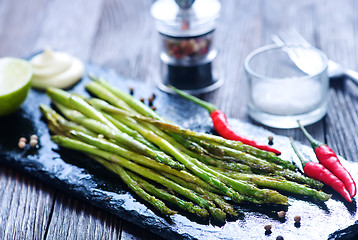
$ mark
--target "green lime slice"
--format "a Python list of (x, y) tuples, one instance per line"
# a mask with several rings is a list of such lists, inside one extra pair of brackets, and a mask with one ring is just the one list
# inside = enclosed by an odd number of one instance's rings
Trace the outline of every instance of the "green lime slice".
[(29, 62), (21, 59), (9, 57), (0, 58), (0, 115), (7, 115), (15, 111), (23, 103), (26, 98), (31, 85), (32, 72), (32, 68)]

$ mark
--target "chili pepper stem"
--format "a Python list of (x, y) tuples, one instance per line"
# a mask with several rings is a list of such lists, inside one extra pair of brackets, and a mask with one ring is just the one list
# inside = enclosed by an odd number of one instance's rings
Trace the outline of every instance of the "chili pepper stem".
[(210, 103), (204, 101), (187, 93), (176, 88), (172, 86), (169, 86), (170, 90), (171, 89), (179, 95), (203, 107), (209, 111), (209, 113), (211, 113), (219, 108), (216, 107), (216, 106)]
[(297, 122), (300, 128), (307, 139), (310, 143), (312, 145), (313, 149), (315, 149), (320, 146), (324, 144), (323, 143), (313, 138), (303, 126), (300, 122), (300, 120), (297, 120)]
[(296, 155), (300, 161), (302, 165), (302, 168), (304, 168), (304, 167), (309, 161), (303, 158), (303, 157), (299, 152), (297, 148), (294, 143), (294, 141), (292, 137), (289, 137), (291, 145)]

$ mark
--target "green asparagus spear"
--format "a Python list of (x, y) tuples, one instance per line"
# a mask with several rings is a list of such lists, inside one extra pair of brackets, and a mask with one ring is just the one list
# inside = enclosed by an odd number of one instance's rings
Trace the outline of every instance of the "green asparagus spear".
[(315, 188), (320, 189), (323, 185), (319, 182), (313, 179), (307, 177), (299, 173), (293, 171), (289, 169), (284, 169), (279, 165), (275, 165), (275, 164), (258, 158), (237, 150), (221, 146), (216, 143), (210, 144), (200, 140), (200, 144), (205, 145), (206, 148), (220, 148), (224, 155), (234, 157), (238, 161), (242, 163), (246, 164), (252, 168), (254, 172), (268, 172), (274, 175), (282, 176), (290, 180), (297, 181), (295, 182), (306, 184)]
[(51, 108), (43, 104), (40, 105), (40, 110), (47, 120), (62, 129), (62, 131), (66, 131), (68, 132), (71, 130), (75, 130), (83, 132), (91, 136), (96, 136), (98, 135), (94, 132), (84, 127), (73, 122), (68, 121)]
[[(145, 116), (148, 116), (165, 122), (169, 122), (156, 113), (151, 109), (141, 102), (134, 98), (130, 95), (125, 93), (118, 89), (110, 85), (103, 79), (98, 79), (93, 76), (90, 77), (97, 82), (91, 83), (87, 85), (87, 89), (92, 93), (98, 96), (114, 105), (113, 106), (105, 102), (98, 99), (93, 99), (89, 100), (89, 103), (94, 106), (101, 110), (104, 110), (110, 113), (116, 113), (124, 116), (140, 118), (143, 117), (135, 113), (139, 113)], [(171, 134), (176, 140), (181, 139), (181, 143), (187, 146), (188, 141), (183, 140), (182, 136), (175, 134)], [(157, 133), (158, 134), (160, 130), (153, 126), (152, 125), (144, 124), (146, 128)], [(126, 105), (125, 104), (123, 108), (123, 102), (121, 98), (123, 98), (125, 102), (131, 106)], [(163, 133), (158, 135), (163, 137)], [(167, 136), (163, 138), (169, 138)]]
[(97, 148), (85, 143), (62, 136), (55, 135), (51, 137), (54, 142), (60, 146), (84, 152), (98, 156), (109, 160), (117, 163), (123, 167), (136, 173), (142, 176), (161, 184), (166, 187), (184, 196), (197, 204), (202, 207), (208, 210), (215, 220), (222, 222), (225, 220), (226, 214), (221, 210), (216, 208), (209, 202), (195, 193), (194, 191), (187, 189), (155, 172), (147, 168), (141, 166), (135, 163), (129, 161), (117, 155), (103, 151)]
[[(136, 127), (139, 132), (143, 135), (149, 140), (153, 142), (158, 146), (164, 151), (170, 154), (176, 158), (180, 162), (198, 176), (207, 181), (214, 186), (216, 186), (223, 190), (225, 194), (231, 197), (236, 201), (240, 201), (236, 193), (232, 190), (213, 177), (212, 173), (210, 173), (201, 169), (203, 167), (207, 167), (204, 165), (197, 165), (193, 164), (196, 160), (189, 156), (185, 152), (181, 152), (178, 148), (173, 147), (169, 142), (164, 139), (157, 136), (151, 132), (147, 132), (147, 129), (142, 128), (138, 125), (134, 125), (130, 127)], [(255, 193), (255, 196), (259, 198), (271, 201), (279, 201), (279, 203), (283, 203), (287, 201), (287, 199), (277, 193), (271, 192), (269, 194), (265, 193), (259, 194), (259, 189), (255, 188), (251, 193)], [(245, 183), (240, 182), (233, 179), (230, 179), (234, 185), (236, 191), (248, 191), (247, 189), (245, 190)], [(122, 115), (127, 116), (134, 116), (136, 115), (128, 114), (118, 109), (107, 107), (107, 109), (111, 109), (112, 112), (116, 112)], [(223, 180), (227, 181), (224, 176), (222, 179)], [(99, 103), (97, 100), (95, 103)], [(125, 124), (130, 124), (129, 122)], [(281, 168), (277, 167), (279, 169), (283, 169)], [(278, 165), (274, 165), (275, 167)]]
[(211, 190), (216, 191), (210, 185), (203, 181), (199, 178), (185, 171), (180, 171), (172, 168), (167, 165), (159, 163), (147, 157), (124, 148), (103, 139), (92, 137), (84, 133), (76, 131), (71, 131), (70, 134), (81, 141), (96, 147), (104, 151), (116, 154), (137, 163), (150, 168), (154, 169), (158, 171), (169, 173), (173, 175), (177, 176), (189, 182), (195, 183)]
[(94, 95), (104, 100), (121, 109), (123, 109), (127, 111), (132, 113), (136, 113), (129, 105), (120, 98), (119, 98), (109, 90), (97, 82), (91, 82), (86, 85), (87, 92), (88, 91)]
[(246, 181), (255, 183), (258, 186), (262, 187), (266, 187), (280, 191), (284, 191), (289, 192), (295, 194), (303, 195), (311, 197), (314, 199), (322, 201), (327, 201), (331, 196), (321, 191), (318, 191), (314, 189), (307, 187), (304, 185), (289, 181), (261, 175), (250, 174), (234, 173), (222, 172), (222, 174), (232, 178)]
[[(207, 181), (212, 185), (220, 188), (224, 193), (233, 198), (234, 201), (240, 202), (240, 196), (234, 191), (226, 186), (215, 178), (212, 178), (211, 174), (207, 173), (190, 162), (191, 157), (187, 156), (187, 155), (171, 145), (169, 142), (164, 139), (159, 137), (136, 124), (132, 123), (129, 121), (125, 123), (134, 128), (151, 141), (155, 143), (163, 150), (175, 157), (177, 160), (183, 164), (194, 173), (198, 176)], [(103, 107), (104, 104), (99, 101), (94, 100), (90, 103), (97, 105), (97, 107), (99, 103)], [(124, 112), (114, 108), (107, 107), (107, 109), (112, 109), (112, 112)]]
[(195, 141), (197, 141), (202, 145), (209, 149), (213, 149), (218, 148), (223, 152), (222, 154), (226, 156), (232, 157), (236, 161), (249, 166), (253, 169), (262, 171), (267, 172), (272, 172), (276, 170), (283, 170), (282, 166), (272, 163), (249, 154), (238, 150), (218, 145), (217, 143), (211, 143), (211, 144), (204, 141), (195, 139)]
[(145, 191), (137, 181), (132, 179), (131, 177), (125, 169), (119, 165), (108, 162), (105, 160), (98, 157), (94, 159), (99, 162), (107, 168), (114, 172), (118, 174), (119, 176), (127, 186), (141, 198), (152, 205), (154, 208), (164, 215), (168, 215), (167, 216), (176, 214), (177, 212), (170, 209), (160, 200), (151, 195)]
[[(239, 195), (232, 189), (216, 179), (212, 177), (212, 175), (204, 171), (199, 167), (191, 163), (191, 157), (182, 152), (177, 148), (172, 145), (173, 141), (169, 142), (167, 141), (168, 137), (163, 138), (158, 136), (151, 131), (139, 125), (132, 122), (124, 117), (120, 119), (133, 128), (134, 128), (150, 141), (156, 144), (160, 149), (169, 154), (170, 154), (177, 160), (181, 163), (188, 169), (201, 178), (206, 181), (213, 186), (218, 187), (224, 193), (230, 197), (235, 201), (240, 201)], [(98, 101), (91, 101), (91, 103), (98, 104), (102, 104)], [(116, 112), (119, 112), (118, 108)]]
[(131, 178), (132, 178), (143, 188), (148, 192), (153, 195), (161, 199), (169, 202), (175, 205), (176, 205), (182, 209), (198, 216), (199, 217), (206, 218), (210, 215), (208, 214), (207, 210), (193, 204), (192, 202), (188, 202), (181, 199), (159, 188), (158, 188), (141, 178), (137, 175), (130, 172), (128, 172)]
[(108, 138), (116, 141), (140, 152), (141, 153), (158, 161), (159, 162), (166, 164), (174, 168), (179, 170), (184, 169), (183, 165), (175, 161), (169, 156), (162, 152), (156, 151), (137, 141), (128, 135), (119, 131), (108, 127), (102, 123), (96, 120), (84, 117), (81, 113), (75, 110), (71, 110), (60, 104), (55, 102), (55, 104), (66, 117), (71, 120), (78, 123), (91, 130), (98, 133), (98, 134), (102, 134)]
[[(127, 111), (120, 111), (120, 109), (114, 109), (114, 112), (120, 113), (124, 116), (132, 116), (128, 113), (139, 113), (145, 116), (153, 118), (164, 122), (171, 123), (171, 122), (163, 118), (151, 109), (141, 102), (134, 98), (130, 95), (125, 93), (119, 89), (112, 86), (107, 82), (103, 79), (90, 76), (97, 84), (89, 84), (87, 87), (88, 90), (98, 96), (106, 100), (115, 106)], [(108, 107), (107, 111), (111, 112), (114, 107), (108, 104), (106, 105), (102, 102), (93, 102), (92, 104), (96, 105), (100, 109), (105, 110), (105, 108)], [(185, 141), (182, 136), (176, 134), (170, 133), (171, 137), (175, 138), (177, 140), (182, 140), (179, 142), (186, 146), (189, 141)], [(154, 126), (146, 124), (145, 127), (152, 131), (156, 132), (159, 136), (163, 137), (163, 133), (159, 134), (159, 129), (154, 128)], [(123, 107), (122, 99), (128, 104)], [(173, 141), (168, 140), (168, 136), (164, 136), (171, 144), (173, 144)], [(133, 115), (137, 117), (142, 117), (137, 115)], [(102, 87), (98, 87), (99, 83)], [(127, 108), (129, 104), (130, 108)]]
[(111, 116), (109, 114), (103, 113), (104, 116), (115, 125), (118, 129), (124, 133), (125, 133), (132, 137), (136, 140), (155, 150), (159, 150), (158, 149), (155, 145), (148, 141), (141, 135), (136, 131), (130, 128), (126, 125), (119, 121), (115, 119)]
[[(45, 105), (40, 105), (41, 112), (50, 120), (56, 123), (56, 125), (57, 126), (49, 125), (50, 130), (55, 133), (59, 135), (67, 135), (72, 129), (72, 135), (74, 135), (78, 138), (92, 145), (95, 145), (103, 150), (107, 150), (114, 153), (118, 154), (122, 156), (126, 156), (132, 160), (136, 161), (136, 162), (145, 166), (150, 167), (159, 171), (167, 172), (174, 175), (182, 178), (189, 182), (193, 182), (213, 191), (219, 191), (208, 184), (199, 178), (185, 171), (179, 171), (172, 168), (164, 164), (159, 163), (149, 158), (139, 154), (133, 152), (123, 148), (110, 142), (97, 138), (96, 134), (80, 125), (68, 121), (61, 116), (55, 111), (49, 107)], [(102, 146), (104, 145), (108, 145), (113, 148), (112, 151), (108, 150), (108, 146)], [(66, 126), (62, 125), (62, 123), (66, 123)], [(57, 125), (58, 121), (61, 125)]]
[(272, 153), (255, 148), (241, 143), (242, 142), (227, 140), (221, 137), (208, 134), (195, 132), (187, 129), (184, 129), (176, 125), (169, 124), (164, 122), (153, 119), (142, 117), (140, 117), (133, 115), (134, 118), (140, 121), (144, 121), (149, 122), (159, 128), (164, 130), (168, 132), (176, 133), (187, 137), (191, 140), (204, 140), (211, 144), (221, 145), (227, 148), (232, 148), (232, 149), (241, 151), (266, 160), (273, 163), (277, 164), (283, 167), (293, 170), (297, 169), (293, 164), (288, 161), (284, 160)]
[[(169, 174), (164, 174), (164, 176), (185, 187), (191, 189), (196, 192), (202, 195), (203, 196), (205, 196), (219, 206), (223, 211), (232, 216), (238, 216), (238, 212), (234, 209), (234, 207), (225, 201), (222, 197), (207, 190), (195, 184), (187, 182), (181, 179), (176, 176)], [(244, 198), (241, 199), (244, 201)]]
[(208, 165), (214, 166), (218, 167), (222, 169), (230, 170), (238, 172), (246, 173), (250, 173), (252, 172), (250, 167), (247, 165), (242, 164), (237, 162), (230, 162), (224, 161), (208, 156), (204, 156), (193, 153), (189, 156), (191, 156), (195, 158)]
[(191, 162), (196, 166), (200, 167), (205, 171), (216, 179), (216, 177), (220, 181), (225, 182), (235, 190), (239, 193), (245, 195), (253, 197), (254, 203), (260, 203), (265, 202), (267, 203), (286, 204), (288, 199), (284, 196), (275, 191), (266, 189), (260, 189), (253, 185), (249, 183), (244, 181), (231, 178), (221, 173), (216, 171), (195, 159)]
[[(203, 155), (206, 153), (209, 153), (204, 150), (197, 150), (202, 154), (198, 154), (189, 150), (197, 149), (201, 146), (194, 146), (195, 143), (187, 140), (179, 139), (177, 135), (171, 137), (175, 138), (175, 140), (168, 136), (163, 134), (160, 130), (150, 128), (158, 134), (163, 138), (167, 140), (173, 145), (180, 150), (184, 152), (190, 156), (198, 159), (206, 163), (215, 165), (216, 166), (221, 165), (219, 166), (225, 167), (231, 169), (236, 169), (240, 171), (250, 171), (250, 168), (248, 166), (237, 163), (234, 164), (226, 163), (222, 161), (213, 161), (210, 157)], [(128, 112), (110, 105), (102, 100), (96, 99), (90, 99), (88, 102), (96, 108), (106, 111), (112, 114), (115, 118), (123, 121), (131, 127), (137, 129), (143, 128), (139, 125), (126, 119), (126, 117), (134, 117), (137, 119), (142, 117)], [(187, 142), (186, 149), (183, 145), (183, 142)], [(177, 138), (182, 145), (175, 141)], [(109, 114), (105, 114), (105, 116), (110, 116)]]
[[(152, 118), (160, 120), (164, 120), (162, 117), (141, 102), (134, 98), (130, 95), (111, 85), (108, 82), (101, 78), (97, 78), (93, 76), (90, 76), (93, 80), (97, 82), (115, 95), (119, 98), (122, 99), (133, 109), (144, 116), (152, 117)], [(113, 105), (117, 106), (114, 104), (113, 104)]]
[(113, 129), (117, 129), (112, 123), (94, 108), (85, 101), (85, 100), (78, 96), (73, 94), (68, 93), (65, 91), (57, 88), (53, 88), (51, 87), (47, 89), (47, 93), (53, 101), (55, 101), (63, 105), (74, 109), (80, 112), (86, 116), (90, 118), (92, 118), (101, 122), (105, 124), (109, 127)]
[(296, 183), (306, 184), (313, 188), (318, 189), (318, 190), (322, 188), (324, 184), (314, 179), (307, 177), (304, 175), (298, 172), (295, 172), (291, 170), (287, 169), (283, 169), (283, 170), (274, 172), (273, 175), (281, 176), (288, 180), (298, 182)]

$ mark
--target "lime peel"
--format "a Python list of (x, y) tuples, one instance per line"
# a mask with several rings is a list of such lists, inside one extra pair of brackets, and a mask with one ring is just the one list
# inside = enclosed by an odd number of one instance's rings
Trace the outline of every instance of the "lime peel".
[(27, 96), (29, 90), (31, 86), (32, 72), (32, 68), (30, 63), (22, 59), (10, 57), (0, 58), (0, 116), (9, 114), (15, 111), (23, 103)]

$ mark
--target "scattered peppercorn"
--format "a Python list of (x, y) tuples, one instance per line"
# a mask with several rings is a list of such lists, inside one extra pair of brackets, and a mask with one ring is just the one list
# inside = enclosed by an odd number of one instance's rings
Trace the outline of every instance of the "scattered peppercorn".
[(153, 104), (153, 98), (149, 97), (151, 98), (148, 98), (148, 102), (149, 106), (152, 106)]
[(26, 142), (24, 141), (20, 141), (18, 142), (18, 146), (20, 149), (24, 149), (26, 146)]
[[(38, 136), (35, 134), (31, 135), (30, 138), (29, 145), (34, 148), (35, 147), (38, 145)], [(24, 149), (25, 148), (27, 143), (27, 139), (24, 137), (22, 137), (19, 139), (18, 146), (20, 149)]]
[(151, 108), (154, 112), (156, 109), (156, 107), (155, 106), (151, 106)]
[(27, 139), (24, 137), (22, 137), (19, 139), (18, 146), (20, 149), (24, 149), (26, 147)]
[(33, 139), (34, 139), (38, 140), (38, 136), (35, 134), (34, 134), (30, 136), (30, 140)]
[(148, 98), (148, 103), (150, 107), (153, 105), (154, 100), (156, 97), (157, 96), (153, 93), (151, 97)]
[(154, 92), (151, 97), (153, 100), (157, 97), (156, 96)]
[(297, 216), (294, 217), (294, 221), (296, 222), (300, 222), (301, 221), (301, 217), (297, 215)]
[(264, 228), (266, 231), (270, 231), (271, 229), (271, 225), (267, 224), (269, 225), (265, 225)]
[(134, 93), (134, 88), (132, 87), (129, 88), (130, 92), (130, 95), (133, 95)]
[(301, 223), (299, 222), (295, 222), (294, 225), (297, 229), (298, 228), (301, 226)]
[(285, 239), (281, 236), (277, 236), (276, 239), (277, 240), (283, 240)]
[(279, 218), (285, 218), (286, 214), (286, 212), (284, 211), (280, 211), (277, 213)]
[(140, 98), (140, 100), (143, 104), (145, 100), (144, 99), (144, 98)]
[(273, 136), (268, 136), (268, 143), (269, 145), (273, 145)]
[(34, 139), (31, 139), (29, 143), (31, 147), (36, 147), (38, 143), (38, 140), (33, 138)]

